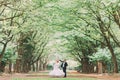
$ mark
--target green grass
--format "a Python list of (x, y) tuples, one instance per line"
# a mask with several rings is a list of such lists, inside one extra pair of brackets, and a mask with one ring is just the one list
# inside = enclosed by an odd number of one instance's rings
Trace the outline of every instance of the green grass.
[(90, 78), (14, 78), (11, 80), (96, 80), (98, 79)]

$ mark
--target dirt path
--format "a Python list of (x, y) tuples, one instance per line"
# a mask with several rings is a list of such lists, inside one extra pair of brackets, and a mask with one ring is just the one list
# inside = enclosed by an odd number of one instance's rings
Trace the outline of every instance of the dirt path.
[[(120, 74), (82, 74), (74, 71), (70, 71), (69, 73), (68, 71), (68, 76), (66, 77), (71, 78), (86, 78), (87, 77), (92, 78), (96, 78), (98, 80), (120, 80)], [(50, 78), (50, 76), (48, 76), (48, 71), (44, 72), (46, 71), (41, 72), (43, 71), (35, 73), (22, 74), (20, 73), (8, 74), (3, 74), (0, 76), (0, 80), (12, 80), (12, 78)]]

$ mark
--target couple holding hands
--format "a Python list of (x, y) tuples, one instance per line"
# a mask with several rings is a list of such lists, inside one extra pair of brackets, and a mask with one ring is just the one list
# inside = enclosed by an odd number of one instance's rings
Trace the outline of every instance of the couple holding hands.
[[(66, 58), (64, 61), (60, 60), (56, 60), (56, 62), (53, 66), (53, 70), (49, 73), (50, 76), (55, 77), (66, 77), (66, 69), (68, 65), (66, 61)], [(62, 62), (61, 67), (60, 64), (60, 62)], [(60, 67), (63, 69), (61, 70), (60, 71)]]

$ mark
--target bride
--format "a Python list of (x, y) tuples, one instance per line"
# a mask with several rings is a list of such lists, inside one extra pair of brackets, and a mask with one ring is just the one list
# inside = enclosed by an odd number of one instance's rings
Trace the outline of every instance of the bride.
[(64, 75), (64, 73), (61, 69), (60, 71), (60, 67), (59, 69), (60, 65), (59, 60), (57, 60), (53, 67), (53, 69), (49, 74), (50, 76), (55, 77), (63, 77)]

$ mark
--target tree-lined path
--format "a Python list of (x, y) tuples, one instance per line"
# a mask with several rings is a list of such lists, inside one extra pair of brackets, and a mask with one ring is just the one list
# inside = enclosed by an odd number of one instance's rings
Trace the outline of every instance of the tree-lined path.
[[(45, 78), (52, 79), (46, 73), (40, 71), (45, 71), (52, 70), (54, 64), (56, 60), (62, 60), (66, 59), (68, 64), (67, 70), (73, 70), (78, 73), (68, 72), (68, 78), (74, 78), (89, 77), (97, 79), (116, 79), (119, 77), (120, 67), (120, 0), (0, 0), (0, 78), (2, 79), (6, 78), (15, 77), (35, 78)], [(110, 75), (104, 75), (108, 73)]]

